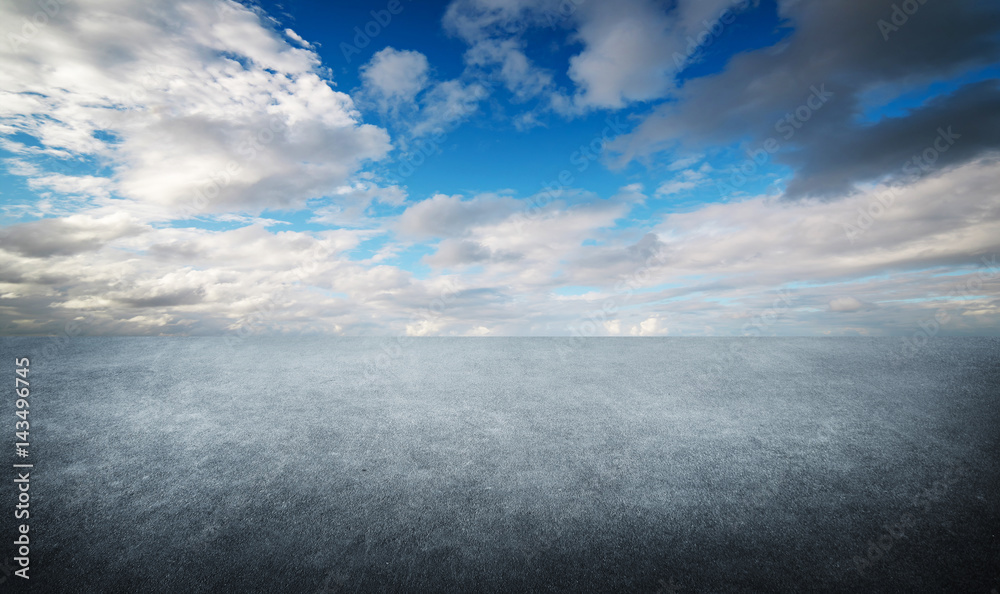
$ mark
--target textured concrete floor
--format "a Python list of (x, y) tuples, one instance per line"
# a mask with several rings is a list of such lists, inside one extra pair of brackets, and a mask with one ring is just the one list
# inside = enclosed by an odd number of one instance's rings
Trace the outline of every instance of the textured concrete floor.
[[(50, 339), (0, 339), (1, 369), (13, 382), (14, 356), (32, 355), (32, 564), (30, 585), (8, 576), (0, 589), (45, 592), (194, 592), (543, 591), (722, 592), (777, 591), (989, 592), (1000, 585), (1000, 339), (935, 339), (908, 360), (898, 360), (899, 339), (419, 339), (293, 339), (228, 342), (215, 338), (76, 338), (59, 345)], [(6, 479), (0, 495), (0, 539), (13, 540), (14, 484)], [(0, 424), (14, 442), (12, 393), (0, 405)], [(10, 543), (0, 553), (13, 558)]]

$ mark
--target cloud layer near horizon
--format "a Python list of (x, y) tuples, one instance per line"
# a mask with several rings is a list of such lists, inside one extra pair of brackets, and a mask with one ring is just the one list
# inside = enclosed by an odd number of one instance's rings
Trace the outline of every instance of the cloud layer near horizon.
[[(442, 29), (466, 45), (460, 77), (441, 77), (421, 51), (386, 46), (358, 67), (360, 87), (342, 91), (313, 44), (258, 10), (230, 1), (196, 0), (168, 4), (89, 0), (62, 4), (41, 26), (27, 29), (39, 6), (22, 0), (0, 6), (0, 21), (9, 24), (0, 44), (0, 141), (8, 173), (31, 190), (2, 204), (8, 223), (0, 227), (0, 334), (60, 333), (74, 319), (90, 334), (228, 334), (317, 332), (360, 335), (615, 335), (820, 334), (910, 335), (940, 310), (951, 312), (944, 333), (969, 334), (1000, 332), (1000, 211), (998, 154), (1000, 91), (997, 79), (971, 80), (888, 114), (878, 109), (940, 80), (954, 80), (998, 61), (998, 12), (970, 2), (930, 2), (885, 41), (876, 23), (891, 14), (891, 2), (777, 3), (779, 14), (794, 31), (774, 46), (737, 52), (713, 75), (682, 81), (678, 76), (692, 63), (688, 39), (756, 5), (748, 2), (681, 2), (672, 10), (650, 0), (609, 3), (530, 0), (454, 0), (443, 15)], [(568, 120), (629, 109), (631, 129), (608, 144), (608, 166), (657, 165), (672, 175), (653, 189), (622, 176), (619, 192), (603, 195), (569, 184), (553, 193), (467, 192), (441, 181), (441, 193), (415, 196), (380, 170), (395, 152), (462, 125), (500, 90), (520, 112), (511, 124), (520, 130), (549, 115)], [(726, 199), (675, 207), (668, 201), (683, 191), (733, 184), (734, 177), (713, 159), (734, 147), (759, 152), (769, 136), (779, 140), (771, 162), (789, 169), (781, 183), (758, 192), (741, 185)], [(532, 61), (527, 32), (537, 27), (563, 31), (576, 49), (559, 73)], [(784, 139), (774, 123), (805, 104), (810, 121)], [(821, 104), (810, 98), (825, 84), (834, 97)], [(934, 146), (934, 160), (905, 165)]]

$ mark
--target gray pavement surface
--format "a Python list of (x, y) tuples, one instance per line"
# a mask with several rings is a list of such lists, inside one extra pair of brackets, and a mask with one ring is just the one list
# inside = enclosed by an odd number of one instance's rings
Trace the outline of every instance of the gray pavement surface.
[[(15, 579), (5, 564), (0, 590), (46, 592), (820, 592), (970, 592), (986, 594), (1000, 585), (1000, 339), (934, 339), (909, 358), (900, 358), (900, 339), (774, 338), (557, 339), (553, 338), (303, 338), (113, 338), (1, 338), (2, 370), (13, 388), (14, 356), (30, 356), (31, 362), (31, 580)], [(9, 464), (0, 494), (0, 556), (14, 557), (14, 473)], [(14, 456), (14, 396), (12, 388), (0, 408), (10, 464), (25, 461)]]

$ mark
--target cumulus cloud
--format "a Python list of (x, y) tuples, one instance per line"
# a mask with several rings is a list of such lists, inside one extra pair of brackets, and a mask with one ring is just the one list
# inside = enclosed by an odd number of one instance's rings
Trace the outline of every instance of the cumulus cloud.
[(403, 131), (406, 136), (399, 141), (401, 148), (407, 148), (410, 139), (445, 132), (477, 111), (480, 102), (488, 93), (480, 83), (458, 79), (439, 81), (431, 80), (428, 58), (419, 52), (388, 47), (376, 53), (361, 70), (362, 86), (360, 92), (362, 96), (375, 103), (391, 124)]
[(361, 77), (368, 92), (374, 94), (382, 104), (384, 109), (388, 109), (390, 102), (395, 106), (413, 102), (417, 94), (427, 86), (429, 66), (426, 56), (417, 51), (397, 50), (388, 46), (374, 55), (370, 61), (361, 70)]
[(1000, 180), (1000, 171), (992, 157), (924, 179), (905, 189), (890, 203), (886, 197), (887, 186), (873, 185), (861, 193), (830, 203), (814, 200), (794, 205), (782, 204), (780, 196), (760, 197), (739, 202), (708, 205), (692, 212), (670, 214), (657, 228), (657, 234), (673, 251), (672, 266), (706, 274), (724, 273), (735, 283), (759, 283), (775, 285), (777, 280), (794, 277), (831, 281), (923, 266), (968, 264), (971, 255), (991, 253), (1000, 247), (1000, 243), (989, 234), (1000, 225), (1000, 200), (987, 189)]
[[(455, 0), (446, 11), (444, 27), (468, 45), (461, 77), (437, 81), (423, 53), (384, 48), (361, 71), (360, 101), (374, 101), (401, 129), (397, 149), (423, 135), (442, 132), (474, 114), (494, 83), (502, 83), (518, 107), (530, 102), (518, 121), (526, 127), (537, 123), (538, 105), (568, 115), (658, 101), (635, 130), (612, 144), (622, 160), (664, 155), (649, 190), (630, 174), (609, 197), (566, 187), (556, 195), (522, 196), (515, 192), (412, 195), (400, 185), (384, 186), (367, 166), (391, 150), (386, 130), (363, 123), (352, 96), (335, 90), (312, 45), (289, 29), (273, 30), (259, 12), (231, 2), (194, 0), (160, 6), (82, 0), (71, 4), (29, 40), (31, 52), (0, 46), (0, 146), (12, 155), (4, 164), (39, 197), (32, 204), (6, 204), (6, 215), (41, 219), (0, 227), (0, 327), (11, 333), (57, 333), (71, 320), (85, 324), (85, 333), (197, 334), (316, 331), (343, 334), (461, 335), (570, 334), (587, 319), (598, 333), (628, 337), (743, 332), (749, 327), (766, 334), (904, 334), (943, 307), (954, 312), (946, 332), (961, 333), (1000, 327), (998, 127), (996, 81), (957, 83), (926, 102), (881, 115), (878, 105), (944, 77), (961, 77), (996, 57), (996, 11), (984, 5), (928, 3), (886, 42), (876, 24), (892, 3), (779, 3), (780, 14), (795, 30), (779, 47), (733, 55), (720, 72), (675, 86), (677, 72), (699, 56), (687, 52), (688, 40), (741, 4), (723, 1), (577, 3), (567, 12), (554, 0)], [(774, 123), (824, 85), (836, 94), (774, 156), (794, 171), (786, 190), (665, 212), (649, 205), (712, 182), (713, 143), (731, 144), (775, 135)], [(531, 62), (530, 31), (543, 26), (565, 30), (573, 55), (561, 74)], [(261, 211), (306, 206), (308, 225), (286, 225)], [(18, 1), (0, 5), (0, 23), (18, 23), (35, 5)], [(913, 176), (903, 168), (908, 159), (938, 142), (937, 157)], [(179, 219), (212, 215), (212, 224), (186, 226)], [(96, 163), (92, 171), (52, 165)]]
[[(65, 5), (22, 46), (0, 43), (0, 89), (5, 147), (30, 159), (33, 154), (89, 156), (103, 161), (114, 171), (106, 184), (91, 184), (104, 204), (125, 209), (121, 200), (110, 202), (107, 192), (139, 205), (136, 210), (153, 219), (182, 218), (207, 213), (293, 207), (343, 184), (367, 161), (381, 159), (389, 149), (387, 133), (362, 121), (349, 96), (335, 90), (318, 74), (319, 56), (305, 47), (294, 47), (262, 23), (257, 13), (234, 2), (195, 0), (159, 6), (84, 0)], [(38, 10), (34, 2), (20, 1), (0, 5), (0, 21), (17, 25)], [(12, 138), (19, 133), (33, 137), (39, 146), (30, 146)], [(52, 185), (56, 180), (42, 172), (34, 183)]]
[(465, 58), (467, 64), (474, 67), (488, 68), (494, 66), (498, 69), (496, 73), (497, 77), (514, 96), (516, 100), (523, 101), (533, 98), (552, 88), (553, 78), (550, 73), (532, 64), (524, 52), (524, 44), (514, 39), (485, 39), (479, 41), (466, 53)]
[(369, 215), (369, 208), (374, 204), (401, 206), (407, 199), (407, 192), (399, 186), (380, 186), (370, 182), (359, 181), (355, 183), (339, 187), (332, 192), (320, 203), (313, 206), (311, 222), (320, 223), (343, 227), (361, 227), (374, 226), (380, 223)]
[(443, 238), (461, 236), (473, 227), (498, 222), (507, 218), (518, 208), (518, 202), (512, 198), (492, 195), (484, 195), (465, 200), (460, 196), (451, 196), (438, 194), (408, 208), (399, 218), (398, 229), (403, 235), (420, 238)]
[[(466, 42), (469, 47), (464, 56), (465, 63), (472, 72), (484, 73), (487, 80), (500, 82), (513, 96), (515, 101), (522, 103), (534, 99), (540, 100), (542, 106), (567, 114), (572, 112), (573, 108), (562, 91), (556, 87), (552, 72), (535, 64), (527, 55), (526, 32), (533, 28), (564, 26), (571, 22), (559, 0), (514, 0), (497, 2), (490, 0), (454, 0), (449, 6), (443, 18), (445, 30)], [(531, 115), (521, 119), (521, 126), (530, 127)], [(570, 15), (576, 9), (570, 4)]]
[(647, 0), (628, 0), (614, 3), (587, 3), (581, 6), (576, 39), (584, 44), (583, 51), (571, 59), (568, 74), (578, 86), (577, 103), (585, 107), (620, 108), (631, 102), (660, 99), (676, 87), (675, 76), (695, 57), (687, 50), (688, 40), (711, 28), (726, 11), (738, 3), (733, 0), (681, 1), (670, 11), (664, 11), (662, 3)]
[[(399, 291), (415, 292), (409, 274), (392, 267), (362, 264), (351, 260), (348, 252), (369, 236), (367, 232), (341, 230), (312, 233), (285, 231), (274, 233), (257, 224), (222, 232), (177, 228), (148, 228), (142, 233), (127, 233), (108, 222), (89, 222), (102, 232), (97, 240), (89, 235), (63, 243), (46, 239), (44, 258), (22, 242), (13, 244), (19, 249), (0, 251), (0, 316), (16, 319), (15, 330), (22, 333), (54, 332), (67, 322), (85, 314), (88, 333), (183, 333), (208, 334), (316, 329), (339, 332), (346, 327), (363, 328), (386, 302), (378, 303), (377, 295), (389, 296)], [(17, 238), (36, 230), (33, 222), (5, 228)], [(59, 231), (82, 221), (41, 220)], [(357, 307), (371, 299), (377, 302), (370, 306)], [(159, 326), (147, 324), (150, 320), (160, 320)]]
[(656, 336), (669, 334), (669, 329), (659, 317), (654, 315), (648, 318), (636, 325), (632, 326), (630, 333), (633, 336)]
[[(501, 2), (486, 0), (453, 0), (444, 17), (445, 28), (469, 44), (465, 59), (468, 66), (489, 71), (521, 102), (538, 98), (542, 106), (565, 115), (577, 115), (595, 108), (620, 108), (634, 102), (662, 99), (676, 87), (675, 76), (698, 56), (693, 46), (709, 45), (718, 20), (755, 4), (747, 0), (681, 0), (669, 9), (656, 0), (626, 0), (614, 3), (550, 0), (524, 0)], [(570, 94), (559, 87), (552, 72), (533, 63), (528, 56), (526, 33), (535, 28), (569, 28), (571, 42), (583, 45), (581, 51), (570, 58), (566, 73), (577, 88)], [(702, 40), (692, 44), (691, 39)]]
[(967, 85), (952, 95), (935, 98), (919, 108), (912, 110), (904, 117), (885, 118), (874, 124), (863, 128), (837, 127), (824, 131), (824, 138), (808, 151), (791, 153), (782, 159), (798, 172), (787, 186), (787, 197), (809, 196), (835, 197), (849, 192), (856, 183), (877, 180), (905, 182), (925, 174), (929, 171), (963, 163), (987, 151), (1000, 149), (1000, 79)]
[(479, 104), (488, 94), (484, 86), (473, 82), (468, 83), (457, 80), (450, 80), (437, 83), (427, 92), (421, 101), (421, 116), (411, 125), (411, 131), (414, 136), (423, 136), (429, 134), (441, 134), (477, 111)]
[[(65, 322), (87, 314), (88, 332), (197, 333), (294, 332), (308, 328), (346, 334), (466, 335), (483, 326), (493, 334), (569, 334), (585, 320), (596, 318), (603, 333), (633, 336), (702, 334), (709, 325), (720, 334), (738, 334), (764, 317), (766, 334), (843, 333), (863, 325), (872, 334), (904, 333), (942, 307), (953, 313), (947, 332), (971, 332), (1000, 323), (1000, 268), (994, 257), (1000, 250), (1000, 203), (991, 191), (1000, 181), (994, 161), (979, 161), (925, 178), (908, 189), (851, 242), (844, 224), (858, 225), (858, 211), (878, 202), (879, 185), (840, 201), (782, 202), (777, 195), (703, 206), (667, 217), (641, 236), (613, 226), (631, 207), (623, 203), (600, 200), (570, 204), (558, 200), (528, 214), (508, 195), (440, 196), (411, 206), (399, 220), (415, 238), (435, 242), (426, 261), (439, 269), (420, 279), (392, 264), (353, 260), (351, 252), (379, 230), (271, 231), (258, 224), (227, 231), (131, 226), (126, 219), (46, 222), (45, 258), (25, 238), (41, 232), (13, 225), (0, 253), (0, 318), (16, 321), (14, 332), (56, 331)], [(582, 294), (560, 295), (561, 288), (588, 287)], [(460, 275), (440, 270), (464, 266)], [(615, 314), (600, 318), (610, 303)], [(926, 274), (928, 269), (950, 272), (946, 275)], [(62, 245), (53, 236), (68, 237)]]

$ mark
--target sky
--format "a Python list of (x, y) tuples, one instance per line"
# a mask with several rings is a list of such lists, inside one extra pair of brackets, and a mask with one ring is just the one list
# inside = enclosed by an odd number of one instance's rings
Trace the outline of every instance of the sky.
[(1000, 335), (1000, 3), (970, 0), (619, 0), (496, 0), (307, 2), (11, 0), (0, 3), (0, 335), (250, 335), (307, 334), (403, 336), (893, 336)]

